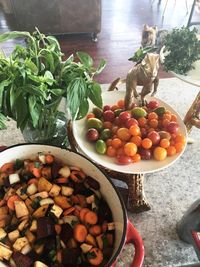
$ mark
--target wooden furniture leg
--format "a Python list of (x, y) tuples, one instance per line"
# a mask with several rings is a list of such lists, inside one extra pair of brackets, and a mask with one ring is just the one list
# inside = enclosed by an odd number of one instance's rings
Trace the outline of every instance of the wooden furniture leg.
[(128, 198), (127, 209), (132, 212), (136, 212), (137, 213), (150, 210), (150, 206), (147, 202), (145, 197), (144, 188), (144, 175), (142, 174), (133, 174), (128, 177)]
[(194, 101), (186, 114), (184, 120), (184, 122), (186, 126), (188, 133), (188, 135), (191, 131), (193, 126), (200, 128), (200, 96), (200, 90), (196, 97)]

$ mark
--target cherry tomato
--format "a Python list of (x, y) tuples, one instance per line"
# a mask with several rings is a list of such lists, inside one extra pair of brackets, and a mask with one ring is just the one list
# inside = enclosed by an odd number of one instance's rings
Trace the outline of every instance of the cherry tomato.
[(115, 115), (113, 111), (111, 110), (107, 110), (103, 112), (103, 117), (105, 121), (108, 121), (113, 122), (115, 118)]
[(114, 138), (112, 141), (111, 145), (115, 148), (119, 148), (122, 146), (122, 142), (121, 139), (117, 138)]
[(127, 143), (124, 145), (124, 151), (127, 156), (134, 156), (137, 152), (137, 148), (136, 144), (135, 144), (131, 142)]
[(134, 125), (132, 126), (131, 126), (129, 130), (131, 134), (131, 135), (136, 136), (141, 134), (140, 131), (140, 130), (139, 126), (135, 125)]
[(86, 139), (91, 142), (97, 141), (99, 137), (99, 135), (98, 131), (94, 128), (90, 128), (86, 133)]
[(103, 108), (103, 112), (109, 110), (111, 110), (111, 106), (109, 105), (105, 105)]
[[(122, 140), (123, 141), (128, 141), (130, 139), (131, 135), (128, 129), (126, 128), (122, 128), (124, 127), (120, 128), (119, 128), (117, 132), (117, 134), (118, 138)], [(135, 126), (130, 126), (133, 127)]]
[(132, 159), (133, 163), (139, 162), (141, 159), (141, 158), (140, 154), (136, 153), (133, 157), (132, 155)]
[(159, 108), (159, 105), (158, 101), (154, 100), (153, 100), (148, 103), (147, 104), (147, 108), (148, 108), (152, 110), (157, 108), (158, 106)]
[(160, 137), (159, 133), (155, 131), (152, 131), (148, 133), (147, 137), (151, 140), (153, 145), (157, 145), (160, 141)]
[(122, 108), (123, 110), (125, 103), (124, 99), (122, 99), (118, 101), (117, 104), (121, 110)]
[(156, 160), (160, 161), (164, 160), (167, 156), (167, 151), (166, 149), (159, 146), (155, 148), (153, 152), (153, 155)]
[(152, 147), (152, 143), (151, 139), (147, 138), (144, 138), (141, 143), (142, 147), (146, 149), (148, 149)]
[(142, 147), (140, 147), (138, 153), (140, 154), (141, 158), (141, 159), (146, 160), (152, 159), (151, 158), (151, 156), (152, 154), (150, 149), (145, 149)]
[(168, 132), (172, 134), (173, 133), (177, 134), (179, 130), (179, 126), (176, 122), (172, 121), (170, 122), (166, 125), (166, 129)]
[(126, 165), (132, 163), (132, 158), (130, 156), (122, 155), (118, 155), (117, 158), (117, 163), (121, 165)]
[(139, 136), (135, 136), (131, 137), (130, 141), (136, 144), (137, 147), (141, 146), (142, 138)]
[(138, 125), (138, 121), (136, 119), (132, 118), (128, 119), (125, 123), (125, 125), (129, 130), (130, 127), (134, 125)]
[(161, 139), (160, 144), (161, 147), (166, 148), (170, 146), (170, 141), (168, 139), (164, 138), (165, 139)]
[(124, 123), (131, 118), (131, 114), (127, 111), (124, 111), (119, 114), (119, 119), (121, 123)]

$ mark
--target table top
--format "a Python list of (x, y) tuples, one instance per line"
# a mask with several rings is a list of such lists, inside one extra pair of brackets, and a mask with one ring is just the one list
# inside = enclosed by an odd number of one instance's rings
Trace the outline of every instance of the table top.
[[(195, 140), (195, 144), (188, 145), (184, 153), (179, 160), (167, 169), (154, 173), (145, 175), (144, 186), (146, 197), (151, 207), (150, 211), (137, 214), (128, 213), (130, 219), (138, 230), (143, 239), (145, 248), (145, 256), (144, 267), (176, 267), (199, 262), (193, 249), (190, 245), (186, 244), (179, 239), (176, 233), (176, 226), (187, 209), (195, 200), (199, 198), (199, 191), (200, 185), (199, 181), (200, 173), (200, 166), (199, 162), (200, 152), (200, 141), (198, 129), (193, 129), (191, 135)], [(192, 103), (197, 94), (200, 89), (175, 78), (160, 80), (157, 97), (168, 103), (183, 117), (186, 112)], [(11, 145), (24, 142), (23, 137), (13, 121), (8, 122), (8, 129), (0, 131), (0, 145)], [(126, 267), (130, 266), (133, 251), (132, 247), (127, 246), (119, 259), (117, 267)], [(115, 184), (120, 187), (125, 187), (124, 183), (115, 181)], [(108, 88), (107, 84), (102, 88)]]

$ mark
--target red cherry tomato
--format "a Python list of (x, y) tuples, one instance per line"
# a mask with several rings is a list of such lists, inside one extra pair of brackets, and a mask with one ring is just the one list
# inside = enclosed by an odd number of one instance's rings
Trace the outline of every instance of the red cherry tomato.
[(131, 118), (131, 114), (129, 112), (125, 111), (124, 111), (119, 114), (119, 119), (121, 123), (124, 123)]
[(118, 155), (117, 158), (117, 163), (121, 165), (126, 165), (132, 163), (132, 158), (130, 156), (122, 155)]
[(103, 117), (105, 121), (108, 121), (113, 122), (115, 118), (115, 115), (113, 111), (111, 110), (107, 110), (103, 112)]
[(152, 131), (148, 133), (147, 137), (151, 140), (153, 145), (159, 144), (160, 140), (160, 136), (158, 132), (154, 131)]
[(147, 105), (147, 109), (148, 108), (152, 110), (157, 109), (155, 108), (159, 107), (159, 105), (158, 101), (154, 100), (150, 101)]
[(138, 121), (136, 119), (132, 118), (128, 119), (125, 123), (125, 125), (128, 129), (133, 125), (138, 125)]

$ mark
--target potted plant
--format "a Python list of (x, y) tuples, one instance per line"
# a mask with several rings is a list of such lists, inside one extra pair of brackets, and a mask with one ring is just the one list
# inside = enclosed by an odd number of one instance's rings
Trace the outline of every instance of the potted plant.
[[(62, 99), (65, 98), (72, 120), (83, 118), (88, 111), (90, 99), (97, 107), (102, 107), (101, 89), (100, 85), (92, 79), (93, 77), (101, 72), (105, 66), (105, 60), (102, 59), (98, 67), (94, 69), (93, 60), (88, 54), (81, 52), (76, 52), (79, 62), (75, 62), (73, 54), (67, 59), (63, 61), (63, 55), (59, 44), (55, 37), (42, 35), (37, 28), (33, 35), (28, 32), (11, 32), (0, 35), (0, 42), (15, 38), (26, 38), (26, 46), (16, 45), (12, 53), (7, 58), (2, 52), (0, 56), (0, 129), (6, 128), (5, 119), (10, 118), (16, 121), (18, 127), (24, 135), (26, 141), (47, 143), (51, 143), (58, 137), (62, 139), (66, 134), (66, 125), (62, 123), (64, 114), (58, 109)], [(62, 143), (62, 140), (57, 141)], [(63, 131), (63, 125), (65, 130)]]

